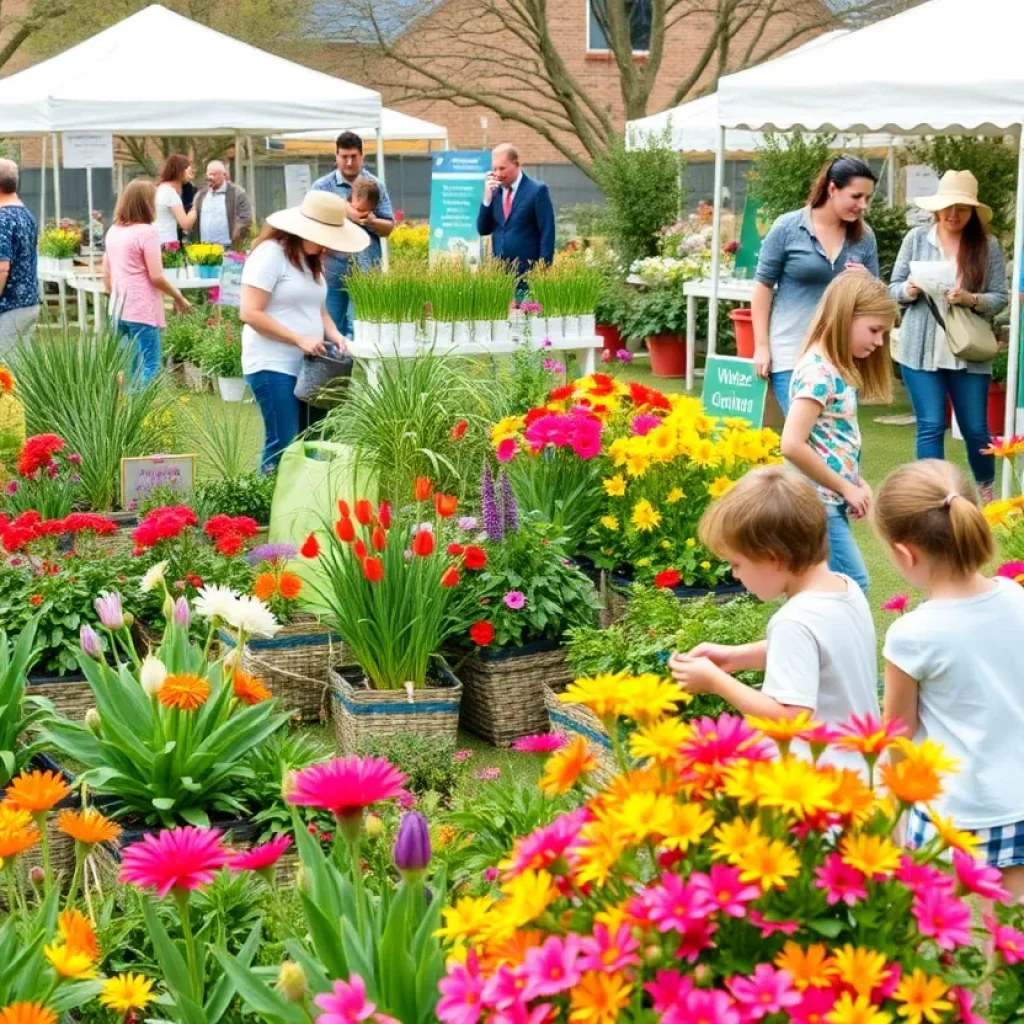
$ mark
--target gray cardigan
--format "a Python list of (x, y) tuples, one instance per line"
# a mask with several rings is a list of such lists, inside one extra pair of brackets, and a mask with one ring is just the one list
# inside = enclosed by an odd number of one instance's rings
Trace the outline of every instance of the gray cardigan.
[[(944, 259), (943, 253), (928, 240), (932, 225), (923, 225), (912, 229), (905, 235), (891, 275), (890, 294), (902, 306), (902, 319), (900, 329), (898, 363), (913, 369), (930, 369), (933, 365), (933, 355), (936, 323), (922, 297), (911, 303), (904, 286), (910, 276), (910, 261), (930, 262)], [(1003, 310), (1008, 302), (1007, 282), (1001, 248), (997, 239), (990, 235), (988, 239), (988, 262), (983, 289), (978, 294), (977, 312), (990, 319)], [(991, 362), (982, 363), (967, 362), (967, 372), (991, 374)]]

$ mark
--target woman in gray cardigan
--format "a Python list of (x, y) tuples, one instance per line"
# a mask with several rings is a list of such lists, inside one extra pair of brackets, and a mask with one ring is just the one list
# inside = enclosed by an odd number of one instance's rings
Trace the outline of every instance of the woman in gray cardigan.
[(987, 400), (992, 364), (966, 362), (954, 356), (910, 271), (911, 262), (949, 261), (954, 285), (935, 301), (941, 312), (951, 304), (963, 305), (986, 317), (993, 317), (1007, 305), (1008, 293), (1000, 242), (986, 232), (993, 211), (977, 199), (977, 179), (968, 171), (946, 171), (936, 195), (915, 200), (918, 206), (935, 214), (935, 223), (911, 229), (905, 236), (891, 276), (890, 292), (903, 308), (897, 357), (916, 417), (917, 459), (944, 458), (947, 395), (951, 403), (966, 444), (969, 463), (985, 502), (993, 498), (994, 458), (981, 452), (988, 445)]

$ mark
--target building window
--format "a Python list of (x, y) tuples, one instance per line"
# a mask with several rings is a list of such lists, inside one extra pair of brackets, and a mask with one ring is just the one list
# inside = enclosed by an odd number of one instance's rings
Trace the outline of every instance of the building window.
[[(651, 34), (651, 0), (624, 0), (629, 19), (632, 48), (635, 53), (645, 53), (649, 51)], [(608, 0), (587, 0), (588, 18), (588, 51), (605, 52), (611, 50), (601, 24), (598, 11), (606, 19), (606, 7)]]

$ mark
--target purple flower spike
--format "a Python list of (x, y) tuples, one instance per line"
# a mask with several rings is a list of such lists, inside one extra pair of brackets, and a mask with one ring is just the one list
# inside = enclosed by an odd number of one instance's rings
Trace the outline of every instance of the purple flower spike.
[(498, 506), (494, 480), (489, 463), (485, 463), (482, 482), (482, 515), (485, 529), (488, 539), (499, 544), (504, 538), (504, 525), (501, 513)]
[(500, 473), (500, 485), (504, 527), (507, 531), (512, 533), (517, 532), (519, 527), (518, 508), (507, 471), (502, 469)]
[(409, 873), (420, 874), (430, 865), (432, 851), (430, 841), (429, 826), (425, 817), (417, 811), (410, 811), (403, 816), (398, 831), (394, 848), (394, 863), (404, 877)]

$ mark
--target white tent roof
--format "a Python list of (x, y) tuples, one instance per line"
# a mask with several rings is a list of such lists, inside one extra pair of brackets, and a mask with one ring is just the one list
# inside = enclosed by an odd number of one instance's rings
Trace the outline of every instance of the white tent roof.
[(152, 5), (59, 55), (0, 81), (0, 131), (6, 135), (40, 134), (55, 131), (114, 131), (126, 134), (242, 134), (265, 135), (281, 131), (317, 129), (328, 123), (353, 124), (372, 134), (379, 125), (381, 94), (277, 57), (183, 17), (159, 5)]
[[(626, 122), (627, 147), (632, 147), (631, 139), (640, 146), (648, 136), (660, 136), (670, 127), (672, 148), (685, 152), (714, 152), (717, 147), (718, 132), (720, 127), (718, 93), (713, 93), (651, 116)], [(730, 132), (726, 141), (726, 149), (733, 152), (751, 152), (763, 145), (764, 135), (758, 131), (735, 130)], [(813, 38), (799, 47), (759, 66), (762, 70), (849, 34), (846, 30), (835, 30)], [(836, 142), (840, 146), (867, 149), (885, 148), (892, 144), (891, 136), (884, 134), (864, 134), (860, 135), (845, 135)]]
[[(448, 128), (393, 109), (381, 108), (381, 127), (384, 141), (448, 140)], [(342, 128), (330, 131), (310, 131), (289, 133), (278, 136), (278, 139), (286, 141), (334, 142), (342, 130), (358, 130), (344, 122)]]
[(720, 79), (718, 92), (721, 123), (731, 128), (790, 130), (794, 128), (918, 133), (950, 131), (1008, 129), (1024, 120), (1024, 75), (1020, 55), (1020, 41), (1024, 36), (1024, 4), (1019, 0), (934, 0), (814, 48)]

